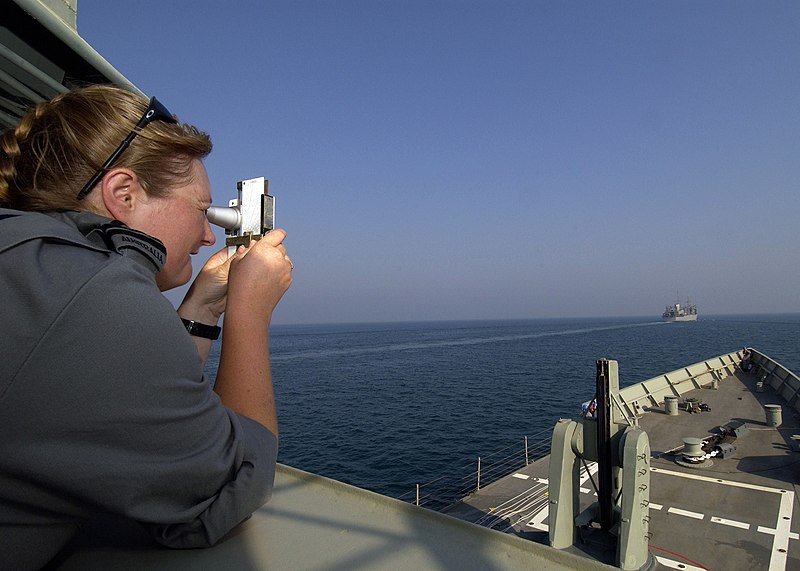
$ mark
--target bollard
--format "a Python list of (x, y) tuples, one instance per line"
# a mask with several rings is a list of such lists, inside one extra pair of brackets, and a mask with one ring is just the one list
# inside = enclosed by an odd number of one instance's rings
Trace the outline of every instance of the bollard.
[(664, 402), (666, 415), (674, 416), (678, 415), (678, 397), (674, 396), (665, 396)]
[(768, 404), (770, 405), (765, 405), (767, 422), (767, 425), (774, 427), (779, 427), (782, 423), (782, 410), (781, 405), (773, 404)]
[(683, 438), (684, 447), (682, 452), (684, 460), (692, 462), (692, 461), (696, 462), (704, 456), (704, 453), (702, 449), (702, 441), (700, 438), (688, 437)]

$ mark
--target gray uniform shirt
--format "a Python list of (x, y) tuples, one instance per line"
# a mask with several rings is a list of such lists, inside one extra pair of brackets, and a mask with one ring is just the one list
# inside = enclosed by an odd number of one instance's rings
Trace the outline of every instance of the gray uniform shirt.
[(154, 279), (166, 256), (161, 242), (111, 220), (88, 213), (29, 213), (0, 209), (0, 409), (0, 569), (36, 569), (51, 559), (85, 521), (112, 514), (145, 524), (158, 542), (171, 547), (210, 546), (264, 503), (271, 493), (277, 450), (277, 437), (261, 425), (224, 407), (203, 376), (196, 348), (169, 301), (159, 292)]

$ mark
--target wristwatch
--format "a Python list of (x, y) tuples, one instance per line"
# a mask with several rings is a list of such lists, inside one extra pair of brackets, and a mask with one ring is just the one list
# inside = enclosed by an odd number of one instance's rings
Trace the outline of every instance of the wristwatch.
[(184, 319), (182, 317), (181, 321), (190, 335), (214, 340), (218, 340), (222, 328), (218, 326), (213, 326), (190, 320)]

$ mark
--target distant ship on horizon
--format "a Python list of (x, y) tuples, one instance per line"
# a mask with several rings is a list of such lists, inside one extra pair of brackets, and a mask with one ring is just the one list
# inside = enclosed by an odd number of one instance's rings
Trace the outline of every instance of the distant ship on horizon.
[(662, 320), (667, 322), (697, 321), (697, 309), (695, 304), (693, 304), (687, 299), (686, 305), (683, 306), (678, 302), (672, 305), (668, 305), (662, 315)]

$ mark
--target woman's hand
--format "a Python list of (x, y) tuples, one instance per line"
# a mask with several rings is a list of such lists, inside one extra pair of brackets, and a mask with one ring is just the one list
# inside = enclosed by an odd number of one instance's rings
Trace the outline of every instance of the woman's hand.
[(230, 262), (228, 293), (229, 304), (234, 302), (248, 311), (257, 313), (268, 320), (272, 312), (292, 282), (291, 271), (293, 267), (283, 244), (286, 234), (281, 228), (271, 231), (259, 240), (253, 242), (246, 248), (240, 247)]
[(228, 258), (226, 246), (210, 257), (198, 274), (187, 293), (178, 311), (181, 317), (198, 321), (209, 324), (216, 324), (226, 308), (229, 270), (233, 259), (240, 255), (239, 252)]

